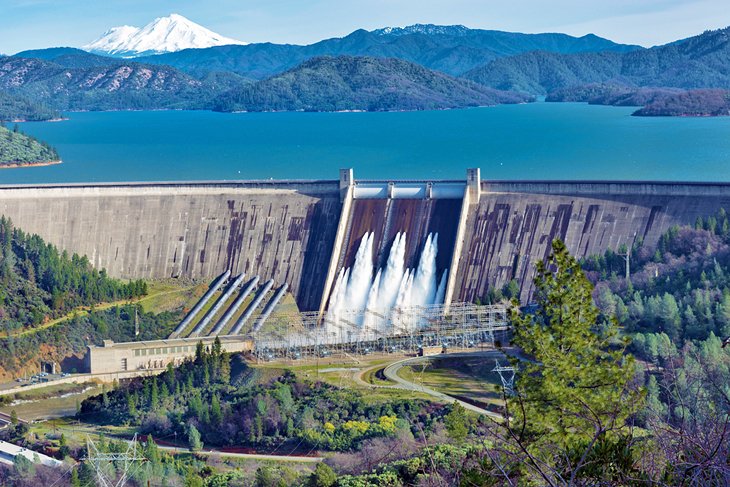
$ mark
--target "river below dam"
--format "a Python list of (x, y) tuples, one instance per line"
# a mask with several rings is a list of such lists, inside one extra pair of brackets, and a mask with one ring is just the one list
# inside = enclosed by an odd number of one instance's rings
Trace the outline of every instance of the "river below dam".
[(543, 103), (441, 111), (373, 113), (247, 113), (227, 114), (199, 111), (94, 112), (70, 113), (67, 121), (22, 123), (22, 130), (56, 147), (64, 162), (60, 165), (0, 170), (0, 184), (87, 182), (266, 179), (337, 179), (339, 167), (353, 167), (357, 178), (394, 178), (463, 179), (467, 167), (481, 167), (483, 179), (572, 179), (730, 181), (730, 117), (706, 118), (655, 118), (631, 117), (634, 108), (594, 106), (576, 103)]

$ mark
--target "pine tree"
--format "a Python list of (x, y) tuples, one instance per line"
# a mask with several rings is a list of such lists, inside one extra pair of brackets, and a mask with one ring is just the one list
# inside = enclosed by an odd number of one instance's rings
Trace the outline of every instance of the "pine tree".
[(152, 436), (148, 435), (144, 450), (145, 454), (145, 458), (151, 463), (153, 467), (157, 466), (160, 462), (160, 453), (159, 449)]
[(449, 437), (457, 443), (463, 443), (467, 436), (469, 431), (469, 419), (463, 406), (455, 400), (451, 411), (444, 417), (444, 423)]
[(333, 487), (337, 482), (337, 475), (329, 466), (322, 462), (319, 462), (310, 476), (309, 481), (309, 485), (312, 487)]
[[(563, 462), (561, 468), (576, 474), (595, 453), (595, 448), (608, 442), (617, 446), (629, 432), (625, 422), (641, 404), (642, 391), (631, 390), (630, 382), (634, 373), (633, 357), (623, 355), (628, 342), (618, 340), (615, 319), (609, 323), (598, 323), (599, 311), (592, 299), (593, 287), (574, 258), (570, 256), (563, 241), (555, 240), (547, 263), (538, 263), (535, 281), (538, 310), (535, 314), (521, 314), (514, 310), (511, 317), (514, 328), (514, 342), (530, 359), (517, 363), (519, 370), (515, 386), (516, 396), (509, 399), (506, 420), (518, 443), (528, 452), (535, 468), (542, 462), (547, 465)], [(591, 469), (599, 468), (598, 460), (591, 458)]]
[(214, 394), (211, 401), (210, 412), (210, 418), (211, 424), (214, 428), (218, 428), (222, 420), (223, 415), (222, 414), (220, 402), (217, 395)]
[(195, 452), (200, 450), (203, 448), (203, 444), (201, 440), (201, 436), (199, 432), (196, 427), (192, 424), (190, 424), (188, 430), (188, 440), (189, 446), (191, 451)]

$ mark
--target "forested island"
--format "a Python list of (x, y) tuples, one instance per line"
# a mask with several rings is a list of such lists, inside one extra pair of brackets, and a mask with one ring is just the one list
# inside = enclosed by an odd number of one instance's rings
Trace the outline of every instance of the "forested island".
[(589, 84), (560, 89), (550, 93), (545, 100), (549, 102), (586, 102), (590, 104), (617, 106), (636, 106), (643, 107), (632, 113), (635, 116), (730, 116), (730, 90), (706, 89), (684, 90), (676, 88), (639, 88), (622, 85), (606, 84)]
[(61, 162), (60, 157), (56, 150), (45, 142), (40, 141), (29, 135), (22, 133), (16, 124), (11, 130), (0, 124), (0, 168), (6, 168), (43, 165), (56, 164)]

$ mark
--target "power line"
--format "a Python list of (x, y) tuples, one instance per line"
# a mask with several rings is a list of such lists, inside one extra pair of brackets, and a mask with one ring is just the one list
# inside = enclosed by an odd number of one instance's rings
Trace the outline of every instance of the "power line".
[[(142, 455), (138, 454), (137, 434), (135, 434), (127, 447), (126, 451), (122, 453), (108, 452), (101, 452), (88, 434), (87, 437), (87, 455), (84, 461), (92, 466), (96, 473), (96, 477), (99, 485), (103, 487), (121, 487), (125, 485), (130, 475), (130, 467), (136, 462), (143, 462), (147, 459)], [(115, 483), (114, 478), (110, 478), (104, 468), (113, 462), (117, 464), (121, 462), (122, 466), (122, 475)]]

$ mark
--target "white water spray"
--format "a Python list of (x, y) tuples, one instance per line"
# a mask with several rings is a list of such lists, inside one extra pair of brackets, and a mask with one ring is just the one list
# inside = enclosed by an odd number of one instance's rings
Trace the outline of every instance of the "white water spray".
[[(374, 277), (373, 255), (374, 233), (365, 233), (362, 238), (352, 267), (340, 271), (331, 294), (327, 320), (335, 333), (338, 326), (354, 324), (360, 326), (363, 333), (374, 334), (387, 332), (390, 326), (406, 331), (420, 325), (409, 314), (409, 309), (414, 306), (425, 306), (443, 303), (447, 279), (447, 271), (444, 271), (439, 281), (437, 275), (436, 258), (438, 251), (438, 234), (428, 234), (418, 265), (414, 270), (405, 268), (406, 240), (406, 233), (398, 233), (392, 243), (385, 268), (377, 270)], [(355, 316), (355, 319), (345, 319), (345, 315)]]

